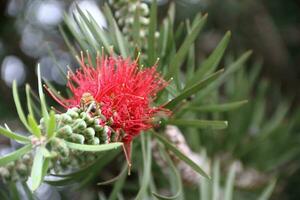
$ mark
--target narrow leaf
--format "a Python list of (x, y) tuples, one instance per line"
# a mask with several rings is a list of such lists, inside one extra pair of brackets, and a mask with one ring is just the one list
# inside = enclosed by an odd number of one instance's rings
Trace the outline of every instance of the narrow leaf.
[(155, 34), (157, 25), (157, 0), (153, 0), (151, 4), (150, 13), (149, 34), (148, 32), (148, 52), (147, 54), (149, 57), (148, 61), (149, 60), (148, 64), (150, 64), (150, 65), (154, 63), (156, 58), (155, 44), (156, 44), (155, 38)]
[(221, 161), (217, 160), (214, 162), (213, 169), (213, 177), (212, 184), (213, 182), (212, 195), (212, 200), (217, 200), (221, 197), (219, 196), (220, 194), (220, 190), (219, 186), (220, 182), (220, 162)]
[(146, 139), (144, 134), (141, 135), (142, 150), (144, 163), (143, 175), (141, 183), (141, 186), (135, 200), (141, 200), (145, 199), (146, 194), (149, 182), (150, 182), (151, 174), (151, 152), (151, 143), (150, 136), (148, 135), (146, 135)]
[(178, 149), (177, 147), (172, 144), (166, 139), (162, 136), (156, 133), (152, 134), (161, 142), (164, 144), (167, 149), (168, 149), (181, 160), (185, 162), (188, 165), (194, 170), (206, 178), (210, 179), (210, 176), (198, 165), (188, 157), (179, 150)]
[(49, 117), (48, 110), (47, 112), (47, 107), (44, 94), (43, 91), (42, 83), (41, 79), (40, 64), (38, 64), (37, 68), (38, 84), (38, 90), (41, 106), (42, 114), (44, 118), (44, 120), (47, 120)]
[(31, 128), (31, 131), (33, 135), (39, 138), (40, 136), (41, 138), (41, 131), (37, 123), (33, 117), (32, 115), (28, 115), (28, 122)]
[(26, 86), (26, 93), (27, 103), (27, 107), (29, 114), (34, 118), (32, 119), (36, 119), (34, 117), (34, 114), (32, 106), (33, 104), (30, 93), (30, 87), (27, 83)]
[(266, 200), (270, 199), (271, 196), (276, 184), (276, 179), (273, 179), (270, 183), (264, 190), (258, 199), (259, 200)]
[(207, 59), (203, 62), (195, 73), (193, 77), (189, 80), (187, 85), (191, 85), (192, 84), (200, 78), (204, 77), (204, 76), (213, 72), (219, 64), (228, 45), (231, 35), (232, 34), (228, 31), (218, 45)]
[(216, 130), (224, 129), (227, 128), (228, 124), (228, 122), (226, 121), (208, 120), (194, 120), (176, 119), (171, 119), (166, 122), (166, 123), (178, 126), (196, 127), (199, 128), (210, 128)]
[(50, 116), (48, 121), (47, 132), (47, 136), (49, 139), (55, 136), (56, 122), (55, 114), (54, 111), (50, 111)]
[(126, 45), (125, 44), (125, 39), (120, 30), (117, 24), (109, 7), (107, 4), (105, 4), (104, 9), (104, 11), (109, 22), (112, 27), (112, 31), (116, 34), (114, 35), (119, 48), (119, 50), (121, 54), (124, 58), (128, 56), (128, 51), (126, 47), (128, 46)]
[(226, 78), (237, 70), (241, 67), (243, 66), (243, 65), (248, 59), (252, 53), (252, 51), (248, 51), (246, 52), (240, 56), (240, 58), (230, 65), (226, 71), (212, 84), (208, 86), (208, 87), (201, 91), (197, 97), (200, 99), (204, 97), (204, 96), (208, 94), (216, 88), (220, 86)]
[(31, 150), (32, 150), (32, 146), (33, 145), (29, 144), (25, 146), (6, 155), (4, 155), (4, 156), (0, 158), (0, 166), (4, 166), (9, 163), (16, 160), (22, 158), (20, 157), (27, 153)]
[(192, 29), (190, 33), (185, 39), (183, 43), (174, 57), (169, 65), (169, 70), (166, 76), (166, 79), (169, 79), (174, 76), (179, 72), (180, 67), (184, 61), (185, 57), (187, 54), (190, 48), (190, 47), (196, 39), (200, 31), (204, 25), (207, 19), (207, 15), (205, 15), (200, 19), (202, 20), (197, 21), (197, 23)]
[(3, 128), (5, 127), (0, 126), (0, 134), (5, 136), (9, 138), (17, 141), (20, 142), (25, 143), (23, 142), (27, 143), (31, 141), (30, 140), (29, 138), (22, 135), (17, 134), (10, 131), (10, 130)]
[(42, 181), (43, 169), (43, 162), (44, 160), (42, 150), (41, 148), (37, 148), (33, 162), (33, 164), (31, 172), (31, 182), (30, 189), (33, 191), (35, 191), (40, 185)]
[(83, 151), (100, 152), (102, 152), (116, 149), (122, 146), (123, 143), (119, 142), (112, 143), (108, 144), (96, 145), (92, 145), (78, 144), (65, 141), (67, 145), (69, 148)]
[(172, 195), (173, 196), (168, 196), (162, 195), (152, 192), (153, 196), (160, 200), (172, 200), (179, 199), (179, 198), (182, 194), (182, 183), (180, 175), (177, 169), (172, 161), (165, 151), (163, 151), (160, 147), (161, 153), (161, 154), (166, 160), (172, 171), (175, 176), (175, 181), (177, 186), (176, 190), (176, 194)]
[(241, 100), (243, 101), (230, 102), (232, 103), (218, 104), (208, 105), (195, 107), (191, 106), (186, 108), (186, 109), (195, 111), (204, 112), (224, 112), (233, 110), (239, 108), (249, 102), (246, 100)]
[(17, 88), (17, 84), (15, 80), (13, 82), (13, 96), (14, 100), (18, 115), (20, 119), (23, 124), (27, 129), (27, 130), (31, 132), (31, 130), (28, 124), (22, 108), (19, 97)]
[(230, 168), (228, 176), (226, 180), (224, 199), (225, 200), (232, 200), (232, 196), (234, 185), (235, 175), (236, 167), (235, 163), (233, 163)]
[(220, 76), (223, 72), (223, 70), (220, 70), (215, 73), (211, 75), (203, 80), (202, 80), (191, 87), (190, 88), (186, 88), (181, 94), (173, 99), (167, 103), (165, 107), (169, 109), (171, 109), (175, 107), (178, 103), (196, 93), (200, 90), (204, 88), (210, 84)]

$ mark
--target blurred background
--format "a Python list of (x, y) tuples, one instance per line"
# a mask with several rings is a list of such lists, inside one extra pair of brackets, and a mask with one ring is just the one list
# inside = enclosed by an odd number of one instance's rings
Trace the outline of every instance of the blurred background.
[[(262, 67), (259, 73), (259, 80), (267, 80), (271, 88), (263, 98), (271, 105), (276, 108), (279, 100), (275, 98), (278, 93), (282, 101), (289, 100), (290, 106), (285, 121), (294, 120), (294, 125), (289, 141), (299, 137), (300, 123), (299, 105), (300, 93), (300, 3), (296, 0), (283, 1), (275, 0), (179, 0), (176, 2), (176, 21), (180, 21), (194, 17), (196, 13), (200, 12), (209, 14), (207, 25), (198, 40), (196, 47), (199, 58), (204, 57), (212, 51), (228, 29), (232, 32), (232, 38), (227, 54), (234, 56), (249, 49), (253, 49), (252, 63), (260, 62)], [(1, 0), (0, 5), (0, 56), (1, 78), (0, 91), (1, 95), (0, 102), (0, 120), (1, 124), (5, 122), (14, 127), (18, 127), (18, 122), (12, 98), (11, 87), (13, 80), (17, 80), (20, 90), (24, 94), (24, 84), (29, 83), (33, 89), (36, 89), (36, 64), (40, 63), (42, 67), (42, 76), (46, 79), (61, 87), (65, 84), (58, 69), (52, 66), (58, 64), (66, 71), (68, 65), (72, 68), (76, 67), (76, 63), (67, 48), (58, 27), (63, 24), (63, 14), (71, 15), (75, 7), (74, 1), (68, 0)], [(284, 175), (285, 182), (281, 186), (280, 191), (286, 199), (297, 199), (300, 195), (299, 189), (300, 179), (299, 161), (295, 156), (287, 162), (292, 170)], [(75, 1), (83, 9), (89, 10), (99, 25), (106, 27), (106, 23), (99, 6), (104, 1), (90, 0)], [(159, 12), (164, 15), (165, 9), (171, 1), (165, 0), (158, 1), (160, 7)], [(259, 81), (252, 87), (259, 88)], [(246, 67), (246, 71), (251, 71), (251, 66)], [(270, 144), (271, 149), (277, 147)], [(272, 117), (266, 113), (266, 118)], [(256, 93), (254, 89), (250, 93)], [(285, 146), (286, 149), (292, 146)]]

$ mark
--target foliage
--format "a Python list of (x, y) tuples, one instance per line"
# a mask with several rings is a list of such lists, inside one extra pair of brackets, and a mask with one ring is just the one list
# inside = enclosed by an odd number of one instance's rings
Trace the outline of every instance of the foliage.
[[(211, 156), (223, 151), (237, 152), (234, 158), (248, 161), (248, 156), (253, 147), (264, 147), (261, 143), (275, 135), (288, 108), (288, 104), (282, 103), (271, 120), (263, 124), (261, 133), (250, 142), (243, 135), (252, 123), (262, 122), (265, 102), (259, 95), (255, 102), (245, 106), (252, 90), (257, 72), (252, 72), (249, 81), (241, 69), (251, 54), (251, 51), (247, 51), (234, 61), (230, 61), (224, 69), (218, 70), (231, 36), (230, 32), (226, 33), (213, 52), (204, 60), (199, 63), (195, 51), (195, 43), (207, 20), (207, 15), (199, 14), (192, 20), (175, 27), (175, 8), (172, 3), (163, 21), (158, 21), (156, 1), (153, 1), (149, 10), (149, 16), (143, 4), (143, 12), (139, 9), (133, 9), (133, 19), (121, 23), (111, 10), (108, 4), (104, 5), (103, 9), (108, 23), (107, 27), (100, 27), (90, 14), (77, 7), (78, 12), (71, 17), (65, 13), (65, 26), (61, 26), (60, 30), (73, 56), (79, 62), (80, 49), (86, 51), (94, 58), (98, 55), (120, 55), (124, 57), (137, 58), (141, 68), (157, 64), (160, 71), (169, 82), (166, 90), (158, 94), (154, 104), (163, 104), (174, 113), (171, 117), (159, 119), (157, 128), (142, 133), (133, 146), (133, 165), (131, 177), (126, 180), (127, 176), (124, 170), (115, 178), (99, 185), (114, 183), (110, 194), (100, 193), (100, 199), (118, 199), (134, 197), (138, 199), (179, 199), (188, 198), (190, 189), (182, 184), (181, 176), (171, 155), (184, 162), (190, 167), (201, 175), (199, 190), (202, 199), (217, 199), (223, 187), (219, 184), (221, 177), (218, 159), (213, 166), (212, 180), (205, 180), (211, 176), (190, 158), (177, 149), (176, 144), (164, 137), (164, 132), (167, 125), (181, 126), (193, 150), (199, 151), (204, 146)], [(24, 113), (18, 97), (16, 85), (14, 85), (14, 97), (20, 120), (32, 135), (24, 137), (13, 132), (7, 127), (0, 129), (0, 133), (14, 140), (28, 144), (22, 148), (0, 159), (2, 177), (13, 169), (9, 165), (13, 161), (21, 165), (27, 154), (32, 165), (32, 169), (26, 169), (26, 174), (21, 181), (26, 181), (31, 170), (31, 190), (37, 189), (43, 180), (48, 183), (57, 186), (64, 186), (74, 183), (80, 188), (95, 182), (97, 177), (103, 175), (101, 170), (111, 175), (113, 170), (106, 171), (104, 167), (111, 162), (118, 163), (114, 166), (119, 172), (123, 165), (116, 157), (119, 152), (116, 148), (123, 145), (117, 142), (106, 144), (93, 134), (86, 134), (88, 121), (91, 121), (89, 129), (96, 132), (98, 127), (93, 126), (92, 119), (87, 119), (83, 111), (69, 110), (65, 113), (59, 114), (49, 111), (42, 88), (41, 78), (39, 74), (39, 84), (40, 112), (35, 114), (32, 107), (36, 107), (31, 100), (30, 92), (27, 93), (28, 118)], [(158, 150), (162, 157), (168, 164), (170, 174), (169, 179), (163, 178), (163, 173), (152, 158), (151, 140), (158, 142)], [(232, 199), (235, 173), (235, 167), (231, 167), (226, 182), (224, 191), (225, 199)], [(76, 160), (84, 157), (88, 159), (69, 173), (65, 170)], [(230, 111), (241, 107), (252, 113), (252, 116), (234, 113), (245, 110), (232, 112), (222, 115), (218, 112)], [(267, 199), (270, 195), (275, 183), (271, 182), (262, 194), (261, 199)], [(225, 129), (228, 125), (227, 117), (230, 121), (228, 132), (223, 131), (226, 136), (213, 132)], [(64, 156), (58, 151), (70, 152), (75, 155), (67, 158), (65, 163)], [(228, 102), (218, 102), (224, 89)], [(58, 167), (63, 169), (56, 170), (52, 160), (59, 160)], [(46, 84), (54, 93), (59, 94), (50, 83)], [(168, 194), (162, 194), (160, 188), (167, 188)], [(36, 121), (37, 114), (42, 116), (41, 122)], [(21, 177), (17, 174), (17, 178), (12, 180), (13, 183)], [(60, 120), (66, 121), (63, 125), (59, 124)], [(282, 161), (276, 159), (278, 166)], [(59, 143), (57, 150), (52, 149)], [(278, 136), (278, 142), (284, 137)], [(254, 158), (254, 164), (260, 163)], [(54, 176), (59, 180), (50, 180)], [(7, 184), (13, 188), (15, 184)], [(134, 184), (134, 188), (130, 188), (130, 184)], [(267, 153), (271, 150), (265, 147)], [(121, 9), (116, 5), (115, 10)], [(136, 8), (140, 2), (136, 1)], [(73, 131), (79, 127), (80, 131)], [(208, 134), (199, 134), (204, 131)], [(274, 162), (268, 165), (275, 166)], [(93, 158), (89, 160), (91, 154)], [(142, 35), (141, 30), (145, 31)], [(224, 88), (220, 89), (223, 84)], [(243, 129), (239, 128), (244, 125)]]

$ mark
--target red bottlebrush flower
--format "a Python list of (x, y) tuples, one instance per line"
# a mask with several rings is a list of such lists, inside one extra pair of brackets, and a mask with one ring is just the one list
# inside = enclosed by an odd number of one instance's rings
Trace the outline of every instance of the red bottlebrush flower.
[(158, 92), (164, 88), (168, 84), (157, 71), (155, 66), (143, 69), (139, 69), (137, 61), (133, 61), (119, 57), (101, 57), (97, 56), (95, 68), (92, 64), (90, 57), (88, 55), (88, 64), (85, 63), (82, 55), (81, 60), (81, 68), (74, 73), (69, 72), (67, 86), (73, 95), (72, 98), (61, 100), (53, 96), (60, 104), (66, 108), (76, 107), (80, 107), (81, 101), (84, 94), (90, 94), (99, 105), (99, 108), (106, 119), (110, 119), (113, 123), (109, 126), (118, 133), (121, 130), (126, 134), (119, 140), (125, 144), (125, 154), (130, 165), (130, 147), (132, 139), (142, 131), (149, 129), (153, 127), (153, 118), (161, 111), (165, 113), (169, 111), (161, 107), (154, 107), (152, 103)]

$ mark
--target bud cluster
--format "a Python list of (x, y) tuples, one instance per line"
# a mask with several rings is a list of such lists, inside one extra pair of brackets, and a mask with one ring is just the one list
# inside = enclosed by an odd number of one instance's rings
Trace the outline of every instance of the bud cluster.
[[(39, 140), (32, 136), (32, 144), (36, 147), (44, 145), (48, 154), (47, 156), (50, 160), (49, 171), (53, 170), (56, 173), (60, 173), (69, 170), (77, 169), (85, 166), (95, 161), (98, 157), (96, 153), (90, 152), (85, 152), (68, 148), (68, 147), (65, 141), (81, 144), (87, 144), (92, 145), (105, 144), (119, 141), (122, 137), (121, 132), (116, 133), (110, 126), (114, 122), (110, 119), (106, 119), (101, 113), (100, 108), (94, 113), (89, 112), (80, 108), (74, 107), (67, 110), (67, 112), (55, 115), (56, 121), (56, 136), (48, 141), (44, 140)], [(0, 167), (0, 175), (5, 182), (16, 181), (25, 181), (30, 174), (34, 156), (34, 152), (27, 153), (19, 159), (8, 164), (4, 167)], [(44, 133), (46, 129), (44, 121), (42, 117), (39, 127)]]
[[(134, 21), (136, 13), (137, 13), (139, 18), (138, 19), (140, 24), (139, 35), (141, 38), (145, 38), (147, 34), (148, 26), (150, 21), (149, 16), (149, 8), (147, 4), (138, 0), (130, 0), (129, 4), (128, 1), (124, 0), (109, 0), (109, 3), (115, 10), (114, 14), (116, 19), (119, 26), (122, 27), (122, 31), (126, 37), (131, 34), (127, 34), (133, 31)], [(132, 38), (128, 38), (130, 42)]]

